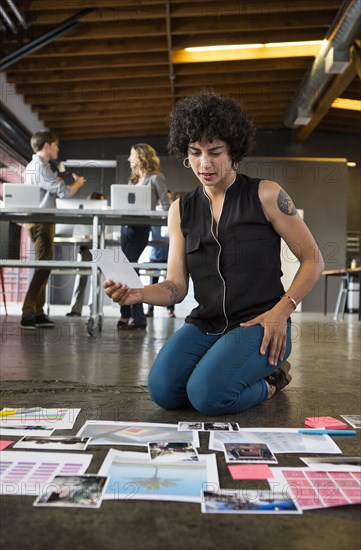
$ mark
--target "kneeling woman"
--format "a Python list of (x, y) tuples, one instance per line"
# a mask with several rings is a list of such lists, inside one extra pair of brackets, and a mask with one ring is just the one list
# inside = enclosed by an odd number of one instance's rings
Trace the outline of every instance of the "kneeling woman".
[[(131, 289), (119, 282), (106, 280), (104, 284), (105, 292), (115, 302), (126, 306), (139, 302), (167, 306), (181, 302), (187, 294), (190, 275), (194, 285), (194, 296), (199, 305), (186, 317), (184, 326), (171, 336), (158, 355), (149, 375), (150, 397), (160, 406), (169, 410), (191, 405), (202, 414), (217, 415), (236, 413), (258, 404), (271, 397), (291, 381), (290, 365), (286, 360), (291, 351), (290, 314), (316, 283), (324, 267), (320, 252), (309, 230), (298, 214), (291, 199), (276, 182), (254, 179), (236, 172), (236, 165), (249, 153), (254, 134), (254, 128), (239, 103), (232, 99), (206, 92), (185, 99), (176, 105), (170, 116), (169, 152), (184, 157), (185, 168), (191, 168), (201, 183), (198, 187), (174, 202), (170, 208), (168, 221), (170, 242), (167, 277), (165, 281), (139, 289)], [(285, 291), (281, 283), (280, 241), (282, 237), (300, 262), (300, 267), (290, 287)]]

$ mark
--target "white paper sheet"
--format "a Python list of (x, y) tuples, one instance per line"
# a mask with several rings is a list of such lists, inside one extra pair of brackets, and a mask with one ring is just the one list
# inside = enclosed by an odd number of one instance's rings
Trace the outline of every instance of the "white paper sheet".
[(111, 449), (97, 474), (111, 477), (104, 499), (111, 500), (130, 500), (135, 499), (192, 502), (201, 502), (201, 489), (219, 490), (219, 481), (215, 454), (199, 455), (199, 462), (155, 465), (149, 462), (148, 453), (127, 452)]
[(361, 457), (349, 457), (344, 455), (341, 457), (324, 457), (300, 457), (300, 460), (303, 462), (311, 469), (319, 471), (352, 471), (361, 472)]
[(77, 475), (84, 474), (92, 459), (92, 455), (83, 453), (50, 453), (19, 451), (2, 451), (0, 457), (0, 494), (17, 496), (28, 495), (36, 495), (40, 494), (44, 486), (52, 480), (55, 475)]
[(208, 491), (203, 491), (201, 507), (202, 513), (218, 514), (268, 514), (272, 515), (287, 514), (303, 514), (302, 510), (290, 491), (276, 493), (275, 491), (259, 490), (258, 491), (246, 489), (222, 489), (216, 492)]
[(193, 443), (194, 447), (199, 447), (199, 437), (197, 431), (179, 432), (177, 424), (168, 424), (104, 421), (87, 421), (82, 427), (77, 434), (78, 437), (92, 437), (91, 445), (134, 445), (147, 447), (148, 442), (158, 441), (169, 442), (184, 441)]
[(116, 249), (90, 249), (94, 262), (95, 260), (102, 271), (106, 279), (109, 279), (115, 282), (120, 282), (127, 285), (131, 288), (144, 288), (140, 278), (131, 265), (120, 247)]
[(32, 505), (36, 507), (65, 507), (88, 508), (95, 509), (100, 508), (107, 485), (109, 482), (109, 478), (92, 474), (87, 475), (57, 476), (48, 484)]
[(19, 449), (31, 449), (39, 451), (51, 450), (62, 451), (85, 451), (91, 439), (92, 438), (78, 438), (74, 436), (61, 436), (47, 437), (35, 435), (36, 436), (27, 435), (14, 444), (12, 448)]
[(2, 425), (0, 428), (0, 434), (2, 437), (7, 436), (22, 436), (33, 435), (50, 436), (55, 432), (55, 428), (43, 426), (24, 425), (14, 426), (6, 426)]
[[(44, 426), (59, 430), (72, 429), (76, 419), (81, 409), (57, 408), (40, 408), (28, 413), (23, 412), (7, 416), (0, 417), (0, 433), (2, 428), (26, 426)], [(9, 434), (9, 430), (5, 430), (1, 433), (4, 435)], [(28, 432), (23, 435), (30, 435)]]
[(238, 443), (253, 442), (266, 443), (273, 453), (313, 453), (342, 454), (342, 452), (333, 440), (327, 435), (311, 435), (298, 433), (298, 429), (286, 428), (244, 428), (237, 432), (210, 432), (209, 449), (223, 451), (223, 444), (226, 442), (240, 442)]
[(357, 429), (361, 429), (361, 415), (340, 415), (341, 417), (342, 418), (354, 428)]

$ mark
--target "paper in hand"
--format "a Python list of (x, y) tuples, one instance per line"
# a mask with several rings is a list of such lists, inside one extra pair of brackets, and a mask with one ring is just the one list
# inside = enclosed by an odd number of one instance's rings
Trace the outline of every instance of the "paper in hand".
[(131, 288), (143, 288), (143, 285), (139, 277), (120, 247), (116, 249), (91, 249), (90, 251), (94, 260), (102, 271), (106, 279), (125, 284)]

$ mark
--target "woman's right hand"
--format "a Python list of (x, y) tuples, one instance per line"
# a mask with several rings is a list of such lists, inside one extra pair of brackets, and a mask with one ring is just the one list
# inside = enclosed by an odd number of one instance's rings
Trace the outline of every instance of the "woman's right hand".
[(103, 286), (107, 295), (115, 303), (122, 305), (131, 305), (143, 302), (143, 289), (139, 288), (130, 288), (126, 285), (108, 279), (104, 281)]

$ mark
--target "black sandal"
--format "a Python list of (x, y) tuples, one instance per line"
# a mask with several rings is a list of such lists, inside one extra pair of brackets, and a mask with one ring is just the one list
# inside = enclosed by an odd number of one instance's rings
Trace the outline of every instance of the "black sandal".
[(291, 382), (292, 378), (289, 372), (291, 367), (290, 362), (286, 361), (269, 376), (265, 378), (266, 382), (271, 386), (275, 387), (275, 393), (279, 392), (287, 386)]

